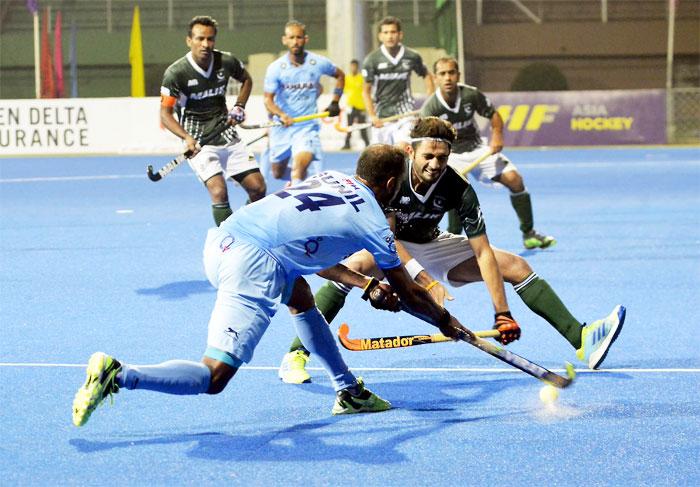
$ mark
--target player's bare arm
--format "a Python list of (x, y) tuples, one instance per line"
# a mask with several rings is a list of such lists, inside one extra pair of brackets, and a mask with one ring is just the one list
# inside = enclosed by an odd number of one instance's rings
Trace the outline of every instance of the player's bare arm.
[(289, 126), (293, 124), (293, 118), (288, 115), (275, 103), (274, 98), (274, 93), (264, 92), (264, 105), (268, 112), (274, 116), (277, 116), (280, 120), (285, 126)]
[(495, 111), (491, 119), (491, 133), (489, 143), (491, 149), (491, 153), (495, 154), (502, 151), (504, 143), (503, 140), (503, 132), (504, 124), (503, 120), (498, 111)]
[(330, 104), (323, 110), (329, 112), (329, 116), (332, 117), (338, 116), (340, 112), (339, 102), (344, 90), (345, 82), (345, 74), (343, 70), (336, 67), (334, 75), (332, 76), (336, 78), (336, 83), (332, 93), (332, 98)]
[(161, 95), (160, 120), (163, 126), (175, 135), (184, 140), (187, 149), (186, 152), (190, 152), (195, 156), (199, 149), (197, 142), (179, 123), (174, 116), (174, 108), (176, 101), (176, 97), (165, 96)]
[(426, 94), (428, 96), (435, 92), (436, 87), (435, 84), (435, 79), (432, 73), (426, 68), (427, 73), (424, 79)]
[(372, 98), (371, 92), (372, 88), (372, 84), (364, 81), (363, 86), (362, 96), (365, 103), (367, 115), (369, 119), (375, 127), (379, 128), (383, 125), (381, 121), (377, 116), (375, 107)]
[(487, 287), (488, 291), (493, 303), (495, 313), (508, 312), (509, 308), (507, 301), (503, 282), (503, 278), (498, 266), (495, 255), (486, 234), (483, 234), (478, 236), (469, 238), (469, 242), (474, 252), (482, 278)]
[(452, 316), (446, 309), (436, 303), (428, 292), (414, 281), (411, 278), (403, 266), (400, 266), (396, 268), (385, 270), (384, 273), (390, 284), (401, 300), (403, 309), (413, 315), (439, 328), (445, 336), (455, 337), (459, 336), (458, 330), (464, 333), (471, 334), (471, 332), (462, 326), (457, 319)]

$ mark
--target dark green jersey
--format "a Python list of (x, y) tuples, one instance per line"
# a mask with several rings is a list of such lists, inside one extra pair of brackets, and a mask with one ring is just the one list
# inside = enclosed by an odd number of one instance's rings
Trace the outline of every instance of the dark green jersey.
[(457, 101), (454, 106), (450, 106), (443, 98), (439, 89), (427, 99), (421, 109), (421, 116), (435, 116), (450, 122), (457, 131), (457, 138), (452, 148), (452, 152), (457, 153), (470, 152), (481, 143), (480, 132), (473, 114), (477, 113), (490, 120), (495, 112), (495, 108), (489, 98), (475, 87), (459, 83)]
[(467, 237), (473, 237), (484, 234), (486, 230), (485, 224), (477, 196), (470, 183), (449, 165), (438, 181), (423, 195), (417, 194), (413, 189), (410, 182), (411, 164), (409, 160), (407, 171), (408, 175), (402, 183), (398, 194), (389, 206), (396, 211), (396, 230), (395, 235), (397, 239), (415, 243), (427, 243), (437, 238), (440, 233), (439, 224), (446, 212), (453, 209), (457, 210)]
[(380, 119), (414, 110), (414, 102), (411, 91), (410, 82), (411, 70), (421, 77), (426, 77), (428, 71), (421, 57), (417, 52), (402, 45), (396, 57), (392, 57), (384, 46), (367, 55), (363, 62), (362, 73), (365, 81), (372, 84), (372, 100), (375, 106), (376, 114)]
[[(205, 71), (196, 64), (190, 53), (177, 60), (166, 69), (161, 88), (161, 95), (177, 98), (180, 111), (180, 123), (186, 131), (196, 139), (200, 139), (211, 131), (226, 119), (227, 111), (225, 95), (230, 76), (239, 81), (243, 80), (244, 68), (241, 62), (230, 53), (214, 50), (209, 70)], [(235, 130), (231, 127), (220, 137), (211, 142), (214, 146), (225, 144), (237, 136)]]

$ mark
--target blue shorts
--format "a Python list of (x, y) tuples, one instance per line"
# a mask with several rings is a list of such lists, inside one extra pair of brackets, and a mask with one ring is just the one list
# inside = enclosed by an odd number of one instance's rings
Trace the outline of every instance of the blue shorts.
[[(204, 263), (208, 278), (218, 290), (215, 304), (209, 323), (206, 356), (236, 366), (241, 362), (248, 362), (252, 359), (254, 350), (268, 327), (281, 301), (287, 299), (292, 286), (287, 284), (287, 276), (283, 269), (273, 257), (258, 247), (248, 243), (235, 240), (233, 236), (217, 228), (209, 231), (204, 251)], [(233, 357), (233, 361), (227, 359), (226, 355)]]
[(274, 127), (270, 129), (269, 140), (269, 158), (271, 163), (279, 163), (284, 162), (301, 152), (311, 152), (313, 156), (312, 160), (321, 163), (322, 156), (319, 125), (315, 121), (298, 125), (293, 125), (289, 127)]

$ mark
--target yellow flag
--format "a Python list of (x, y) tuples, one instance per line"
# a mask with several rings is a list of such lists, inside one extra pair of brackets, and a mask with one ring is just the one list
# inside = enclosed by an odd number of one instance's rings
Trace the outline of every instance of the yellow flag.
[(131, 97), (145, 97), (145, 82), (143, 58), (143, 53), (140, 22), (140, 16), (139, 7), (135, 5), (134, 9), (133, 18), (130, 41), (129, 56), (129, 60), (131, 67)]

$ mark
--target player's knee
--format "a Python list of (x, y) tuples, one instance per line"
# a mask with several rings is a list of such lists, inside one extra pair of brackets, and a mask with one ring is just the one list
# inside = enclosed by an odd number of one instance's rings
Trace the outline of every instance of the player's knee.
[(213, 395), (221, 393), (226, 387), (228, 383), (235, 373), (236, 369), (233, 368), (223, 363), (219, 362), (215, 364), (206, 363), (210, 370), (211, 375), (209, 387), (206, 393)]
[(260, 182), (253, 185), (247, 189), (247, 192), (251, 201), (256, 201), (262, 199), (266, 194), (267, 189), (264, 181), (260, 181)]
[(351, 269), (366, 275), (372, 275), (376, 276), (377, 271), (373, 257), (368, 251), (364, 250), (357, 252), (348, 258), (345, 263), (346, 266)]
[(283, 179), (285, 175), (285, 167), (281, 165), (273, 164), (272, 164), (270, 168), (270, 172), (274, 179)]
[(510, 171), (501, 175), (501, 183), (505, 185), (513, 193), (519, 193), (525, 190), (524, 182), (522, 176), (516, 171)]
[(519, 283), (533, 272), (533, 270), (525, 259), (519, 256), (514, 256), (516, 257), (513, 264), (511, 266), (511, 283)]

